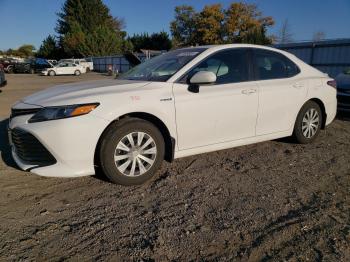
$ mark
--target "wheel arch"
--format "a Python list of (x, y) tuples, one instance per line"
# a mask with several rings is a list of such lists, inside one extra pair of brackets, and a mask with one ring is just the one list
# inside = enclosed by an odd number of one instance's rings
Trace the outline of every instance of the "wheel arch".
[(94, 158), (94, 164), (95, 166), (99, 164), (99, 154), (100, 144), (103, 137), (105, 133), (111, 125), (112, 125), (123, 119), (130, 118), (137, 118), (142, 119), (149, 122), (153, 124), (158, 128), (162, 135), (164, 139), (165, 147), (165, 153), (164, 160), (171, 162), (174, 160), (175, 146), (175, 138), (172, 137), (169, 130), (163, 121), (154, 115), (149, 113), (141, 112), (131, 112), (133, 113), (128, 113), (120, 116), (114, 120), (110, 122), (108, 126), (107, 125), (100, 136), (97, 144), (95, 149)]
[(311, 98), (304, 102), (304, 103), (300, 108), (295, 117), (295, 119), (293, 128), (293, 130), (299, 113), (304, 106), (304, 105), (310, 101), (312, 101), (319, 105), (320, 108), (322, 113), (322, 118), (321, 129), (325, 129), (327, 116), (325, 106), (321, 99), (314, 97), (315, 98)]
[(318, 98), (312, 98), (307, 101), (312, 101), (318, 104), (321, 110), (322, 114), (322, 123), (321, 128), (324, 129), (325, 127), (327, 116), (325, 106), (322, 100)]

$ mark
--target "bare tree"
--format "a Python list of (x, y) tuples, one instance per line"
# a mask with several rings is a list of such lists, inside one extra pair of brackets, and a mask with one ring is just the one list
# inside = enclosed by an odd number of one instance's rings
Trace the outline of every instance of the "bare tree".
[(319, 41), (324, 40), (326, 36), (325, 32), (321, 31), (318, 31), (314, 33), (313, 36), (313, 41)]
[(291, 31), (290, 25), (288, 21), (288, 19), (285, 19), (282, 25), (278, 35), (277, 38), (280, 44), (281, 43), (288, 43), (293, 41), (293, 35)]

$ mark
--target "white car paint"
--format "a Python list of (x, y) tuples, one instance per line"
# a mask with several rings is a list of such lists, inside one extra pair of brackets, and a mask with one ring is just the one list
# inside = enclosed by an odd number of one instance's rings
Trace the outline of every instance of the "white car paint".
[[(112, 122), (129, 113), (140, 112), (152, 115), (162, 121), (176, 142), (174, 156), (176, 158), (280, 138), (292, 135), (294, 124), (298, 113), (304, 103), (311, 99), (317, 99), (323, 103), (327, 117), (326, 124), (330, 124), (336, 116), (336, 90), (326, 84), (330, 79), (322, 73), (299, 60), (293, 55), (273, 48), (241, 44), (239, 45), (226, 45), (209, 47), (178, 71), (165, 82), (136, 81), (126, 80), (103, 80), (69, 84), (53, 87), (23, 99), (14, 105), (12, 109), (19, 109), (91, 103), (99, 102), (101, 104), (89, 114), (77, 117), (34, 123), (27, 122), (34, 114), (25, 115), (12, 118), (9, 124), (10, 129), (19, 128), (28, 132), (37, 138), (57, 160), (57, 164), (42, 167), (25, 163), (18, 156), (14, 147), (12, 153), (16, 162), (21, 168), (42, 176), (65, 177), (94, 175), (94, 161), (95, 151), (102, 133)], [(218, 51), (233, 48), (254, 48), (273, 51), (282, 54), (298, 65), (301, 72), (296, 76), (285, 79), (265, 80), (210, 86), (201, 86), (199, 93), (188, 92), (188, 85), (176, 81), (190, 69), (205, 58)]]
[(84, 73), (86, 73), (86, 68), (80, 65), (69, 62), (61, 62), (63, 63), (59, 63), (51, 68), (48, 68), (42, 71), (41, 75), (50, 75), (50, 72), (54, 72), (55, 75), (75, 75), (78, 70), (79, 72), (79, 74)]

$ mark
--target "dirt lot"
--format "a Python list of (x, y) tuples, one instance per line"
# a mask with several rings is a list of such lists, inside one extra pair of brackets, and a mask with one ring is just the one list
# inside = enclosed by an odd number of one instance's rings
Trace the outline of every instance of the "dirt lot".
[[(295, 261), (350, 261), (350, 121), (337, 120), (323, 132), (314, 144), (305, 146), (294, 144), (286, 140), (273, 141), (177, 160), (172, 164), (165, 163), (154, 180), (140, 187), (124, 187), (111, 184), (98, 177), (89, 177), (73, 179), (44, 178), (18, 170), (10, 158), (6, 135), (6, 119), (0, 122), (0, 224), (0, 260), (50, 260), (54, 261), (71, 260), (128, 260), (145, 261), (188, 260)], [(53, 78), (25, 75), (8, 75), (9, 84), (0, 95), (0, 118), (8, 118), (10, 106), (14, 101), (35, 91), (54, 84), (107, 77), (96, 74), (90, 74), (78, 77), (59, 77)]]

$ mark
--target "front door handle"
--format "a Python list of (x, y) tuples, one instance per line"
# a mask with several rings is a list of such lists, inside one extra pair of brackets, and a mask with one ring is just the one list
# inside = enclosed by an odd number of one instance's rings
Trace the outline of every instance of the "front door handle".
[(249, 95), (257, 92), (257, 89), (244, 89), (246, 90), (242, 90), (242, 94)]

